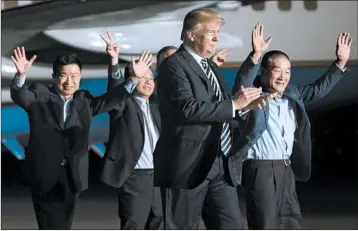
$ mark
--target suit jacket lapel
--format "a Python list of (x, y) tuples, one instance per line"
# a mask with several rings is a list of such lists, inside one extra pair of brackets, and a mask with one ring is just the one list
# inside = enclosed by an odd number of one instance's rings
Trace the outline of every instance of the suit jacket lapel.
[(263, 107), (263, 109), (265, 117), (266, 122), (268, 122), (269, 116), (269, 106), (270, 106), (267, 102), (266, 106)]
[(299, 99), (298, 101), (297, 95), (296, 97), (290, 85), (288, 85), (285, 90), (283, 94), (290, 99), (299, 104), (300, 104)]
[[(297, 118), (298, 114), (298, 108), (296, 107), (303, 108), (304, 108), (304, 104), (299, 99), (295, 93), (294, 95), (294, 92), (291, 86), (292, 85), (288, 85), (285, 90), (284, 94), (291, 102), (295, 102), (292, 105), (293, 110), (295, 115)], [(298, 123), (297, 121), (298, 121), (296, 117), (296, 119), (296, 123)]]
[(53, 87), (50, 87), (50, 96), (53, 112), (55, 119), (60, 129), (63, 129), (64, 125), (63, 118), (63, 104), (64, 104), (60, 96), (57, 92), (54, 85)]
[(183, 46), (183, 44), (179, 49), (183, 57), (188, 63), (188, 64), (196, 74), (200, 77), (204, 84), (207, 90), (208, 90), (208, 86), (210, 86), (210, 84), (208, 78), (201, 67), (200, 66), (197, 62)]

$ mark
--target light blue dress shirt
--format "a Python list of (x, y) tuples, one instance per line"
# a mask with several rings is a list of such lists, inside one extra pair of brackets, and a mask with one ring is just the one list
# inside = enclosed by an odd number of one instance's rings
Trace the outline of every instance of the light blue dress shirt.
[(135, 169), (153, 169), (153, 155), (155, 148), (157, 142), (159, 138), (159, 132), (153, 121), (153, 117), (150, 110), (149, 100), (148, 100), (135, 96), (135, 99), (141, 109), (143, 113), (144, 129), (144, 144), (142, 152), (140, 157), (135, 167)]
[(294, 102), (290, 101), (284, 97), (278, 96), (268, 102), (268, 121), (267, 128), (262, 135), (253, 146), (249, 149), (248, 154), (248, 159), (265, 160), (278, 160), (289, 159), (292, 153), (294, 139), (294, 135), (296, 128), (297, 124), (295, 116), (294, 107)]
[[(296, 107), (295, 103), (289, 100), (283, 96), (277, 96), (276, 98), (268, 102), (268, 121), (267, 128), (262, 135), (252, 147), (248, 151), (247, 159), (266, 160), (278, 160), (289, 159), (292, 153), (294, 141), (294, 134), (296, 130), (298, 125), (295, 116), (294, 107)], [(336, 64), (338, 68), (345, 72), (346, 68), (341, 68)]]

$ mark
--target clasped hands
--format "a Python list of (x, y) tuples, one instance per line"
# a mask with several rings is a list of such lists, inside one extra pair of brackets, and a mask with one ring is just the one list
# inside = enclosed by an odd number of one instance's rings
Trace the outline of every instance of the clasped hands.
[(262, 92), (262, 88), (258, 88), (252, 87), (245, 88), (241, 86), (239, 91), (233, 96), (232, 100), (233, 106), (235, 110), (240, 110), (245, 111), (250, 110), (261, 109), (272, 99), (277, 96), (278, 92), (274, 93), (264, 94)]

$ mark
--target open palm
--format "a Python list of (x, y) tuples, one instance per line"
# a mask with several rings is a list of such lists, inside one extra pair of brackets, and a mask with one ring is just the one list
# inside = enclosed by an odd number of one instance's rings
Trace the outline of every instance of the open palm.
[(148, 69), (152, 64), (152, 54), (149, 53), (149, 51), (145, 51), (141, 53), (141, 54), (138, 61), (135, 61), (133, 57), (132, 60), (132, 64), (134, 73), (136, 77), (143, 77), (146, 72)]
[(272, 37), (268, 37), (267, 39), (264, 39), (264, 27), (261, 23), (257, 23), (254, 28), (252, 32), (252, 41), (253, 51), (258, 54), (260, 54), (264, 53), (267, 49), (272, 40)]
[(347, 62), (349, 58), (351, 48), (352, 40), (349, 33), (345, 32), (341, 33), (340, 33), (337, 40), (337, 46), (336, 51), (337, 59), (344, 62)]
[(22, 76), (26, 75), (33, 63), (37, 56), (36, 55), (32, 56), (30, 60), (27, 60), (26, 56), (25, 49), (24, 47), (16, 47), (18, 48), (14, 49), (14, 55), (11, 55), (11, 58), (14, 63), (16, 68), (19, 75)]

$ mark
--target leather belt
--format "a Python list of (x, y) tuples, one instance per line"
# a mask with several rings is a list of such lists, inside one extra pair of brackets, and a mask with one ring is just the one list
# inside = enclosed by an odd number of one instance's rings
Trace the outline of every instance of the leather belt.
[(263, 160), (249, 159), (246, 161), (253, 163), (257, 165), (261, 164), (265, 165), (264, 164), (268, 165), (266, 164), (278, 165), (282, 165), (282, 164), (286, 166), (292, 165), (291, 164), (291, 160), (289, 159), (272, 160)]
[(149, 173), (154, 173), (154, 169), (134, 169), (134, 171), (138, 172)]

